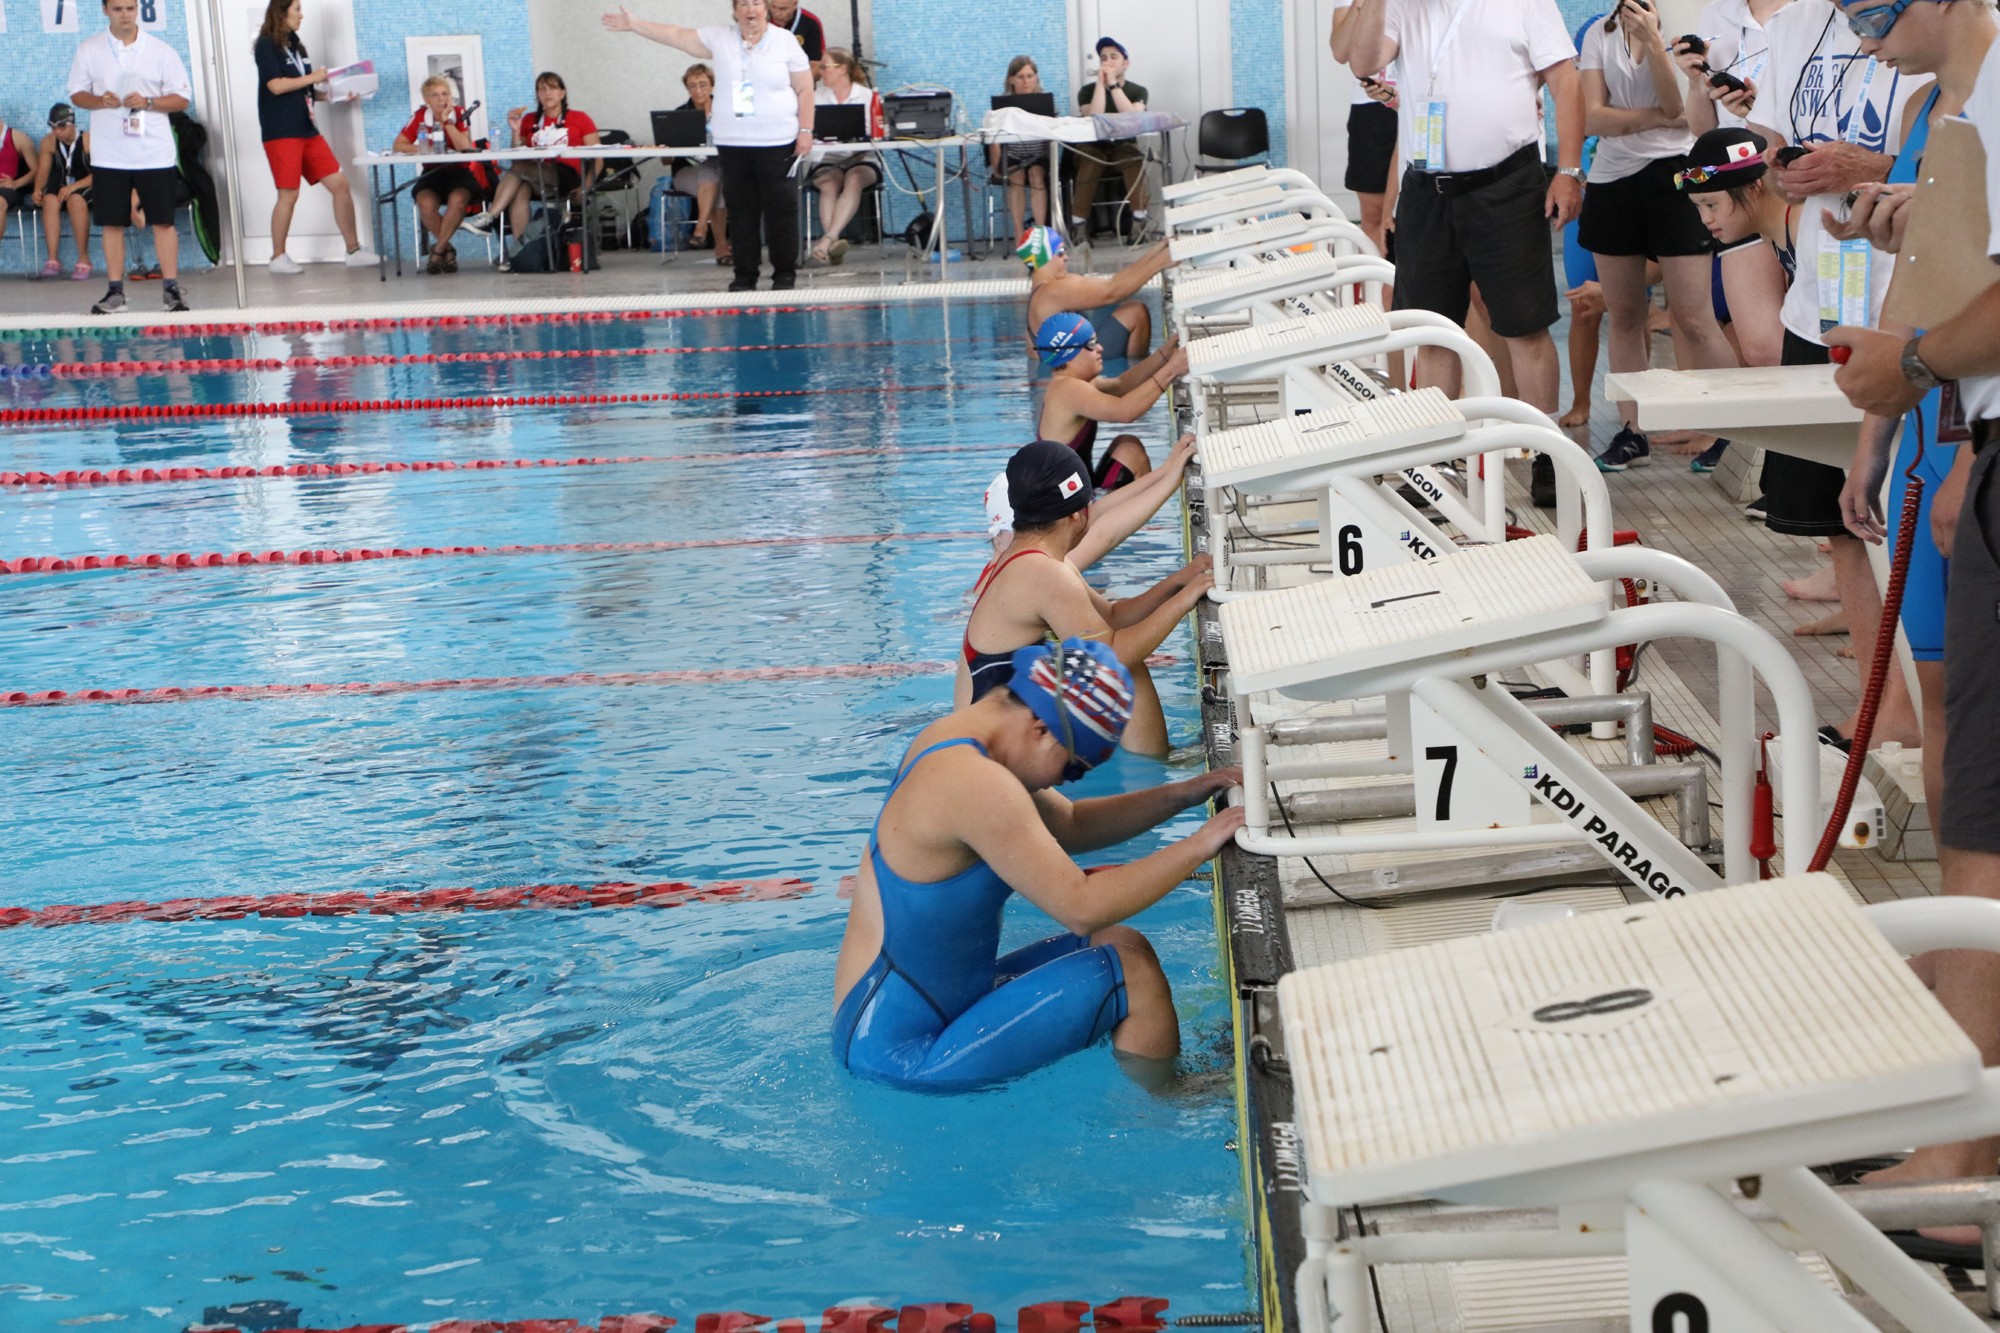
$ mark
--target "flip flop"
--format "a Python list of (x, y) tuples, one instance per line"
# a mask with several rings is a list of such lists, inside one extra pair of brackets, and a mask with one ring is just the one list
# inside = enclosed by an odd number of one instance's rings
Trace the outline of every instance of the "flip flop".
[(1913, 1231), (1884, 1231), (1884, 1235), (1904, 1253), (1919, 1262), (1977, 1272), (1984, 1269), (1984, 1256), (1980, 1246), (1954, 1244), (1933, 1240)]
[(1834, 724), (1827, 724), (1819, 728), (1817, 735), (1821, 743), (1832, 747), (1844, 754), (1851, 752), (1853, 739), (1841, 736)]
[(1902, 1164), (1905, 1159), (1901, 1156), (1876, 1156), (1850, 1159), (1824, 1164), (1813, 1168), (1814, 1173), (1835, 1187), (1864, 1183), (1865, 1176)]

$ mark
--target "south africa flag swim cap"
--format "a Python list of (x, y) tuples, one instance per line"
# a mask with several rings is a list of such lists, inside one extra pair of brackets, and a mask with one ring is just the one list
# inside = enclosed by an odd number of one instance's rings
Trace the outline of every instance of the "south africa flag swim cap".
[(1058, 256), (1065, 252), (1065, 244), (1060, 234), (1053, 229), (1045, 226), (1029, 228), (1023, 235), (1016, 249), (1017, 256), (1032, 270), (1045, 266)]
[(1062, 779), (1071, 782), (1112, 756), (1132, 714), (1135, 697), (1132, 676), (1106, 643), (1071, 637), (1055, 649), (1044, 643), (1022, 648), (1013, 655), (1014, 674), (1005, 687), (1030, 708), (1073, 757)]

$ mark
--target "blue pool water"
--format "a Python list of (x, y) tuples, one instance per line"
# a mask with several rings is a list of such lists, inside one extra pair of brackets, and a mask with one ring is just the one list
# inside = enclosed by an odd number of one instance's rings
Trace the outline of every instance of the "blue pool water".
[[(1163, 1295), (1176, 1315), (1247, 1308), (1245, 1227), (1227, 1071), (1229, 1017), (1205, 884), (1190, 881), (1137, 922), (1157, 943), (1181, 1004), (1189, 1090), (1163, 1099), (1128, 1084), (1103, 1048), (981, 1095), (930, 1098), (858, 1083), (836, 1070), (827, 1048), (831, 975), (846, 904), (837, 897), (907, 738), (948, 704), (951, 676), (930, 668), (905, 676), (542, 688), (1, 710), (10, 798), (0, 810), (0, 906), (463, 885), (799, 876), (818, 888), (795, 900), (620, 911), (125, 924), (0, 933), (0, 1329), (33, 1333), (89, 1322), (177, 1330), (231, 1303), (267, 1302), (308, 1326), (540, 1317), (740, 1310), (808, 1318), (834, 1302), (966, 1300), (1002, 1320), (1032, 1301)], [(942, 385), (947, 389), (633, 406), (15, 428), (0, 443), (0, 470), (631, 454), (670, 460), (605, 468), (191, 483), (0, 494), (0, 557), (285, 548), (601, 542), (977, 530), (980, 492), (1032, 420), (1013, 303), (678, 318), (597, 326), (4, 344), (4, 359), (166, 358), (897, 340), (902, 347), (0, 383), (0, 405)], [(984, 542), (959, 540), (497, 556), (330, 566), (14, 576), (0, 582), (0, 690), (445, 679), (951, 661)], [(1099, 581), (1122, 589), (1160, 577), (1180, 559), (1171, 511), (1106, 562)], [(1087, 779), (1086, 793), (1162, 781), (1163, 765), (1124, 757)], [(1193, 732), (1192, 672), (1158, 673), (1177, 735)], [(1052, 928), (1017, 899), (1008, 947)]]

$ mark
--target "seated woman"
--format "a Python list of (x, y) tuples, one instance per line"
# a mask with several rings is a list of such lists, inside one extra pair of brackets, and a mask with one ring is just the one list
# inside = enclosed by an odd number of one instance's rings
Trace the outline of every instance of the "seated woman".
[(1035, 350), (1052, 373), (1038, 418), (1038, 437), (1069, 444), (1081, 457), (1094, 485), (1101, 490), (1115, 489), (1151, 472), (1151, 462), (1142, 440), (1131, 432), (1118, 435), (1100, 458), (1095, 456), (1099, 423), (1127, 424), (1138, 421), (1159, 400), (1172, 380), (1186, 373), (1187, 359), (1176, 338), (1169, 338), (1158, 351), (1136, 362), (1117, 378), (1101, 378), (1105, 359), (1092, 323), (1080, 315), (1060, 312), (1042, 321), (1035, 334)]
[[(1048, 179), (1049, 149), (1047, 143), (1014, 142), (988, 145), (990, 184), (1004, 184), (1013, 237), (1021, 236), (1028, 224), (1023, 218), (1031, 215), (1034, 227), (1046, 226), (1048, 219)], [(1010, 61), (1004, 83), (1004, 93), (1011, 96), (1045, 92), (1034, 59), (1028, 55), (1018, 55)], [(1024, 195), (1028, 206), (1024, 212)]]
[[(457, 256), (450, 239), (485, 195), (484, 163), (447, 162), (428, 166), (422, 171), (412, 192), (425, 231), (433, 238), (424, 272), (434, 275), (457, 272)], [(453, 105), (451, 82), (436, 74), (423, 82), (421, 93), (424, 103), (395, 139), (393, 152), (418, 154), (473, 152), (474, 145), (464, 109)]]
[(17, 208), (32, 193), (39, 159), (37, 145), (28, 134), (0, 118), (0, 235), (4, 235), (5, 226), (10, 210)]
[[(871, 152), (827, 153), (812, 173), (811, 182), (819, 192), (822, 235), (809, 254), (809, 263), (842, 263), (849, 245), (840, 235), (858, 212), (864, 193), (884, 179), (879, 157)], [(855, 105), (867, 108), (870, 128), (880, 123), (880, 102), (866, 72), (849, 50), (828, 47), (820, 66), (821, 82), (814, 96), (817, 105)]]
[(88, 132), (79, 132), (74, 111), (67, 103), (56, 103), (49, 114), (50, 133), (44, 137), (38, 149), (34, 198), (43, 210), (43, 230), (49, 256), (40, 272), (45, 279), (61, 275), (60, 247), (63, 219), (66, 214), (76, 246), (77, 261), (69, 276), (78, 281), (91, 277), (92, 268), (89, 258), (90, 217), (88, 209), (92, 179)]
[[(1050, 790), (1111, 757), (1132, 707), (1131, 677), (1104, 645), (1072, 639), (1020, 650), (1010, 683), (924, 729), (912, 743), (888, 792), (862, 861), (835, 975), (833, 1045), (836, 1061), (855, 1075), (912, 1089), (954, 1091), (1019, 1076), (1109, 1037), (1126, 1071), (1148, 1082), (1165, 1083), (1181, 1044), (1170, 984), (1148, 940), (1121, 922), (1158, 901), (1229, 842), (1244, 820), (1240, 805), (1214, 815), (1197, 831), (1140, 859), (1086, 875), (1071, 854), (1121, 843), (1241, 782), (1240, 770), (1220, 770), (1156, 788), (1072, 802)], [(1063, 932), (1001, 957), (999, 947), (1004, 904), (1017, 891), (1061, 925)]]
[[(721, 171), (714, 159), (698, 159), (676, 159), (671, 167), (672, 189), (695, 200), (696, 216), (690, 235), (690, 247), (701, 249), (714, 247), (717, 264), (728, 265), (734, 261), (728, 239), (726, 207), (721, 203)], [(707, 118), (713, 118), (714, 72), (707, 63), (695, 62), (683, 74), (683, 84), (689, 96), (678, 110), (698, 110)]]
[[(580, 158), (538, 158), (516, 162), (502, 178), (487, 213), (464, 224), (467, 229), (484, 234), (491, 231), (502, 212), (517, 238), (528, 228), (532, 201), (538, 199), (551, 206), (577, 192), (583, 184), (585, 166)], [(597, 146), (600, 141), (596, 123), (585, 113), (569, 108), (566, 82), (555, 72), (542, 72), (536, 79), (537, 111), (525, 114), (523, 107), (510, 110), (507, 117), (515, 147), (547, 148)]]

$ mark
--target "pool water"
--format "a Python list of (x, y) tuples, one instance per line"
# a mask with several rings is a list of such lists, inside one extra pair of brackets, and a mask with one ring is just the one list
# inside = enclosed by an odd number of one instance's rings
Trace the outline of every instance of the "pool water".
[[(836, 1069), (828, 1048), (831, 976), (847, 904), (838, 895), (908, 738), (947, 706), (968, 590), (987, 548), (980, 506), (980, 492), (1033, 421), (1014, 302), (677, 317), (599, 325), (0, 343), (6, 362), (686, 347), (688, 354), (0, 381), (0, 407), (811, 388), (790, 398), (10, 428), (0, 470), (637, 455), (660, 461), (593, 467), (0, 491), (0, 556), (786, 538), (789, 544), (518, 553), (309, 566), (15, 575), (0, 579), (0, 690), (373, 682), (382, 693), (2, 709), (10, 799), (0, 811), (0, 906), (447, 886), (798, 877), (816, 886), (805, 897), (649, 909), (135, 923), (0, 932), (0, 1329), (28, 1333), (98, 1322), (178, 1330), (233, 1305), (272, 1326), (537, 1318), (743, 1310), (810, 1319), (837, 1302), (965, 1301), (1001, 1320), (1034, 1301), (1167, 1297), (1176, 1316), (1251, 1306), (1230, 1080), (1229, 1019), (1205, 882), (1191, 880), (1136, 922), (1156, 941), (1181, 1005), (1187, 1087), (1163, 1098), (1128, 1083), (1102, 1047), (1002, 1088), (943, 1098), (865, 1085)], [(1139, 587), (1180, 561), (1172, 508), (1100, 567), (1101, 585)], [(1123, 756), (1079, 786), (1088, 794), (1174, 777), (1164, 764)], [(1194, 731), (1191, 668), (1157, 673), (1177, 736)], [(573, 673), (669, 672), (681, 683), (605, 686)], [(1054, 929), (1016, 899), (1007, 948)], [(702, 676), (768, 666), (817, 668), (784, 680)], [(922, 534), (835, 545), (822, 536)], [(439, 683), (525, 677), (477, 691)]]

